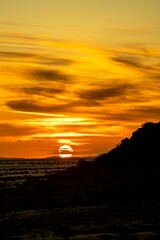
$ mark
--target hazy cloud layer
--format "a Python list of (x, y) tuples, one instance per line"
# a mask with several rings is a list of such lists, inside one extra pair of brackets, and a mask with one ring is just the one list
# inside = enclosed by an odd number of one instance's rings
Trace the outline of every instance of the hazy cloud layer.
[(36, 129), (35, 127), (25, 126), (19, 126), (10, 124), (0, 123), (0, 135), (1, 137), (8, 136), (25, 136), (36, 133)]
[(49, 97), (53, 97), (57, 94), (61, 94), (65, 92), (64, 86), (63, 88), (58, 87), (60, 88), (56, 87), (58, 88), (54, 87), (55, 88), (51, 87), (50, 88), (48, 87), (40, 87), (36, 86), (38, 87), (24, 87), (20, 89), (21, 91), (30, 96), (31, 95), (39, 95)]
[(138, 107), (134, 109), (133, 108), (133, 113), (136, 115), (148, 118), (150, 117), (153, 118), (160, 119), (160, 107), (152, 106), (142, 106)]
[(160, 107), (148, 106), (138, 106), (136, 107), (132, 106), (128, 109), (124, 109), (120, 111), (117, 110), (117, 113), (110, 111), (108, 114), (100, 113), (99, 116), (97, 114), (96, 118), (100, 120), (107, 120), (125, 122), (137, 122), (154, 121), (154, 118), (157, 122), (160, 118)]

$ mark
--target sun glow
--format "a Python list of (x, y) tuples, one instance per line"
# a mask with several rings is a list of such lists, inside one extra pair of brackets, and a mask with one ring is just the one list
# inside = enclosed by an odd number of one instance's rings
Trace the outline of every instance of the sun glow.
[(62, 158), (68, 158), (72, 157), (73, 151), (72, 147), (68, 145), (65, 145), (61, 146), (58, 150), (59, 156)]

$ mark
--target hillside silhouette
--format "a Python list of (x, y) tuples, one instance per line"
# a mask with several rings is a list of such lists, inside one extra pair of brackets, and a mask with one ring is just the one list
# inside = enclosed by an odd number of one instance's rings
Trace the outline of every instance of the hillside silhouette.
[[(160, 122), (157, 123), (148, 122), (144, 124), (134, 132), (133, 132), (131, 137), (123, 139), (120, 144), (113, 149), (109, 152), (101, 155), (97, 157), (94, 164), (101, 177), (103, 176), (104, 179), (110, 178), (113, 184), (112, 190), (115, 189), (115, 193), (122, 193), (120, 195), (125, 197), (129, 195), (133, 197), (138, 196), (146, 197), (147, 196), (159, 196), (158, 186), (160, 182), (160, 163), (159, 165), (160, 157)], [(118, 181), (115, 180), (118, 179)]]
[(26, 209), (49, 208), (71, 206), (100, 204), (112, 199), (121, 200), (145, 198), (159, 198), (160, 170), (159, 166), (160, 156), (160, 123), (155, 123), (150, 122), (143, 124), (140, 128), (133, 132), (131, 137), (123, 139), (118, 146), (117, 146), (109, 152), (101, 155), (96, 158), (95, 161), (80, 161), (76, 167), (71, 167), (64, 171), (60, 171), (55, 174), (46, 176), (44, 180), (33, 177), (28, 178), (28, 180), (14, 189), (2, 189), (1, 194), (2, 198), (0, 204), (1, 209), (11, 210), (12, 209)]
[(106, 165), (112, 165), (112, 167), (119, 168), (125, 168), (125, 166), (131, 170), (129, 171), (134, 171), (136, 167), (136, 169), (151, 169), (158, 170), (157, 167), (159, 168), (160, 152), (160, 122), (158, 123), (146, 122), (148, 123), (143, 124), (142, 127), (133, 132), (131, 137), (123, 139), (120, 144), (109, 152), (98, 157), (97, 156), (96, 162), (97, 162), (101, 165), (105, 166)]

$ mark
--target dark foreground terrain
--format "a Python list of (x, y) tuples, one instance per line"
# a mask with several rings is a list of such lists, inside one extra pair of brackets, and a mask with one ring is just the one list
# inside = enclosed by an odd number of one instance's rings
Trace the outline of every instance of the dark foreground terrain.
[(160, 200), (155, 200), (147, 199), (145, 200), (120, 202), (116, 201), (109, 202), (104, 205), (71, 207), (63, 208), (46, 209), (17, 211), (1, 213), (1, 221), (0, 226), (1, 230), (0, 239), (12, 239), (18, 240), (37, 239), (37, 240), (48, 239), (109, 239), (107, 240), (134, 239), (155, 240), (160, 239), (160, 212), (159, 210)]
[(13, 188), (3, 185), (0, 190), (0, 239), (26, 240), (30, 239), (106, 239), (110, 240), (123, 239), (128, 239), (155, 240), (160, 239), (160, 193), (159, 189), (160, 183), (160, 123), (147, 123), (133, 133), (130, 139), (123, 139), (120, 144), (108, 153), (97, 157), (94, 161), (80, 161), (76, 167), (70, 167), (65, 170), (53, 174), (49, 174), (44, 178), (40, 178), (36, 176), (31, 176), (22, 183), (17, 185)]

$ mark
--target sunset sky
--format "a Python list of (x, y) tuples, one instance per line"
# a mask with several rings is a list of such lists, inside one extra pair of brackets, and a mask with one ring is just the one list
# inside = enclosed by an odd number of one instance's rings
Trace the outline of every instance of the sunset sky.
[(160, 122), (160, 0), (0, 0), (0, 125), (0, 157), (45, 157), (57, 155), (59, 147), (65, 144), (72, 146), (75, 156), (97, 155), (108, 151), (120, 142), (124, 137), (130, 137), (131, 133), (147, 121)]

